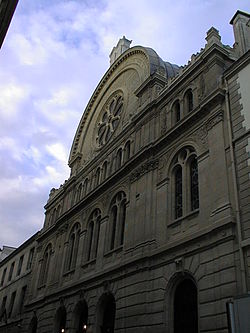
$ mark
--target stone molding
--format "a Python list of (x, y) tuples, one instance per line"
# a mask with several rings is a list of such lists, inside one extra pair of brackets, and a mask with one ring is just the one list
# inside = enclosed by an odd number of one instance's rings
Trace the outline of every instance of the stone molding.
[(158, 168), (159, 162), (159, 160), (157, 159), (151, 159), (136, 169), (130, 176), (130, 181), (131, 183), (137, 180), (145, 174), (157, 168)]

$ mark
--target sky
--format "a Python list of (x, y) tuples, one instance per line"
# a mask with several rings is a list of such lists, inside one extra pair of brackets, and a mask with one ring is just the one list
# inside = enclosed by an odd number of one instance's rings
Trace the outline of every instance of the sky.
[(131, 47), (137, 45), (152, 47), (163, 60), (180, 65), (186, 64), (193, 53), (198, 52), (205, 44), (206, 33), (212, 25), (219, 30), (223, 43), (232, 46), (234, 42), (232, 25), (228, 24), (237, 9), (250, 12), (250, 4), (249, 0), (114, 0), (20, 0), (0, 52), (0, 162), (1, 166), (0, 179), (0, 249), (4, 245), (17, 247), (43, 227), (44, 209), (51, 188), (58, 188), (69, 176), (68, 157), (75, 133), (82, 114), (95, 88), (109, 66), (109, 53), (123, 35), (133, 41)]

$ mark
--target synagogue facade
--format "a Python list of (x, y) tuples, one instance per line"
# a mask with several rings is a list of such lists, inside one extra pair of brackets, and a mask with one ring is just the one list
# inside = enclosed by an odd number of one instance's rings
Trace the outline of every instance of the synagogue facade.
[[(57, 189), (52, 189), (46, 207), (44, 226), (39, 232), (0, 263), (0, 331), (42, 333), (48, 332), (139, 333), (169, 333), (228, 332), (227, 302), (234, 297), (246, 294), (250, 289), (250, 77), (250, 15), (238, 10), (231, 21), (236, 39), (233, 47), (223, 45), (218, 31), (212, 27), (207, 33), (205, 47), (192, 57), (187, 66), (179, 66), (163, 61), (153, 49), (140, 46), (130, 47), (130, 41), (123, 37), (113, 49), (110, 56), (110, 66), (93, 93), (78, 126), (69, 156), (70, 178)], [(25, 265), (19, 264), (22, 256)]]

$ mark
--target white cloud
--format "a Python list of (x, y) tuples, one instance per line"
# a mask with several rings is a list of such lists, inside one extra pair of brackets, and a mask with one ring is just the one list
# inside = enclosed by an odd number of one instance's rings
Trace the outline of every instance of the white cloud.
[(47, 151), (49, 152), (51, 156), (52, 156), (58, 160), (67, 164), (67, 153), (64, 146), (60, 143), (54, 143), (56, 144), (48, 145), (46, 147)]
[(28, 87), (26, 86), (22, 86), (21, 84), (17, 84), (13, 82), (10, 82), (0, 85), (0, 118), (3, 117), (9, 119), (16, 117), (18, 112), (20, 111), (19, 107), (20, 103), (28, 97), (29, 91)]
[[(0, 128), (1, 132), (0, 145), (0, 155), (2, 171), (0, 178), (0, 207), (1, 225), (0, 246), (7, 242), (11, 245), (16, 245), (28, 237), (42, 225), (43, 217), (43, 206), (47, 199), (51, 187), (58, 187), (69, 175), (67, 159), (73, 138), (83, 111), (93, 91), (109, 65), (109, 53), (123, 35), (134, 41), (132, 45), (142, 45), (154, 48), (164, 60), (179, 64), (185, 64), (192, 54), (204, 46), (206, 31), (213, 25), (220, 30), (224, 42), (232, 44), (232, 28), (228, 23), (237, 8), (250, 12), (250, 4), (245, 1), (222, 0), (218, 2), (214, 0), (182, 0), (178, 1), (160, 0), (156, 2), (144, 0), (63, 1), (23, 0), (18, 5), (0, 54)], [(16, 228), (9, 229), (7, 223)]]

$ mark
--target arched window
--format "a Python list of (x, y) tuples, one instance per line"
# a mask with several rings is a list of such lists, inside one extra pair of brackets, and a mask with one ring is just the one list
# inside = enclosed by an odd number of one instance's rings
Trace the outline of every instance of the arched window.
[(56, 221), (60, 215), (61, 211), (61, 205), (58, 205), (57, 209), (56, 210)]
[(95, 186), (98, 186), (100, 182), (100, 167), (98, 167), (95, 175)]
[(174, 104), (173, 107), (172, 111), (173, 113), (175, 123), (179, 122), (181, 118), (181, 116), (180, 103), (178, 99)]
[(66, 262), (66, 269), (67, 271), (75, 268), (79, 244), (80, 234), (80, 224), (78, 223), (73, 227), (69, 237), (69, 241), (67, 257)]
[(199, 208), (199, 191), (198, 172), (198, 168), (197, 159), (198, 158), (194, 157), (191, 162), (190, 165), (190, 185), (191, 203), (191, 210), (194, 210)]
[(86, 260), (88, 261), (96, 258), (97, 254), (98, 247), (99, 241), (100, 225), (101, 217), (101, 213), (99, 209), (95, 209), (90, 216), (88, 221), (87, 234), (87, 239), (86, 256)]
[(76, 203), (80, 201), (82, 193), (82, 184), (81, 182), (77, 189), (76, 198)]
[(88, 242), (87, 251), (87, 261), (89, 261), (91, 257), (91, 252), (93, 240), (94, 224), (94, 222), (92, 221), (90, 221), (88, 226), (87, 237)]
[(185, 107), (187, 111), (187, 112), (191, 112), (193, 109), (193, 94), (191, 89), (189, 89), (186, 93), (184, 98), (185, 102)]
[(130, 149), (131, 149), (130, 146), (130, 141), (127, 141), (124, 148), (124, 162), (128, 161), (130, 157), (130, 152), (131, 154)]
[(84, 196), (88, 193), (88, 187), (89, 181), (87, 177), (84, 182), (82, 191)]
[(38, 321), (36, 315), (34, 315), (29, 325), (28, 332), (29, 333), (36, 333), (37, 331), (37, 327)]
[(54, 208), (53, 213), (51, 219), (51, 225), (53, 225), (55, 223), (57, 214), (56, 209), (57, 208)]
[(50, 243), (46, 248), (46, 249), (43, 256), (40, 273), (39, 278), (39, 286), (42, 286), (46, 284), (49, 270), (51, 258), (52, 252), (52, 246)]
[(102, 180), (104, 181), (106, 179), (107, 175), (107, 162), (106, 160), (103, 164), (102, 169)]
[(124, 192), (119, 192), (114, 198), (111, 203), (110, 214), (110, 241), (109, 250), (113, 250), (113, 249), (122, 245), (123, 245), (124, 241), (125, 222), (126, 218), (126, 196)]
[(116, 158), (116, 170), (117, 170), (121, 167), (122, 163), (122, 150), (121, 148), (117, 151)]
[(175, 172), (175, 218), (178, 218), (182, 216), (183, 209), (182, 194), (182, 170), (181, 166), (177, 166)]
[(188, 214), (190, 212), (195, 210), (199, 208), (199, 189), (198, 170), (197, 157), (195, 152), (192, 147), (185, 147), (178, 152), (175, 157), (173, 161), (172, 176), (172, 188), (173, 210), (173, 218), (177, 219)]
[(111, 213), (112, 226), (111, 237), (111, 244), (110, 249), (112, 250), (114, 248), (115, 242), (116, 229), (117, 223), (117, 207), (115, 204), (112, 208)]

